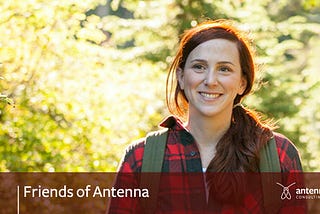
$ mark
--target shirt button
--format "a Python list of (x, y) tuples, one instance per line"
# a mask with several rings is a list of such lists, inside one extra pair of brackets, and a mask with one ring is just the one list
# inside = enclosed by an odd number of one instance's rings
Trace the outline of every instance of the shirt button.
[(190, 154), (190, 156), (195, 156), (196, 154), (196, 152), (195, 151), (191, 151)]

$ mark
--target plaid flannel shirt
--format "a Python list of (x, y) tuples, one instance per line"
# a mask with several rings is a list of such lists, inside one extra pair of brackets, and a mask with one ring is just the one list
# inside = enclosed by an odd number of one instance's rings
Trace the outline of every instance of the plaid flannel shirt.
[[(264, 213), (261, 194), (247, 194), (243, 199), (242, 205), (236, 208), (229, 204), (223, 205), (209, 201), (206, 194), (206, 185), (199, 152), (194, 139), (190, 133), (185, 128), (180, 120), (172, 116), (162, 122), (159, 126), (169, 128), (169, 132), (164, 157), (162, 171), (167, 177), (162, 175), (162, 179), (160, 184), (158, 198), (157, 213)], [(121, 183), (130, 183), (130, 187), (139, 187), (138, 175), (141, 171), (142, 161), (144, 150), (145, 138), (130, 145), (127, 149), (118, 171), (117, 186)], [(275, 132), (274, 134), (281, 167), (281, 172), (302, 172), (301, 164), (299, 154), (295, 146), (284, 136)], [(112, 198), (109, 207), (109, 213), (144, 213), (137, 198)], [(283, 208), (281, 213), (289, 213), (295, 211), (295, 213), (304, 213), (304, 206), (299, 212), (299, 208), (287, 206)], [(188, 179), (187, 177), (180, 175), (188, 175)]]

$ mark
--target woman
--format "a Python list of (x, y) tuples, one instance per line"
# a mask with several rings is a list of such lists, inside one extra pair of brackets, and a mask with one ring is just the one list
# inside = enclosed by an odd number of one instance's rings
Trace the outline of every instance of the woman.
[[(281, 172), (297, 172), (302, 171), (299, 155), (294, 145), (284, 136), (272, 131), (272, 126), (261, 121), (255, 112), (241, 105), (243, 98), (251, 92), (255, 77), (255, 67), (253, 59), (253, 53), (248, 42), (243, 35), (228, 22), (221, 20), (217, 21), (207, 21), (185, 32), (180, 42), (179, 49), (169, 70), (167, 81), (167, 105), (172, 115), (159, 125), (169, 129), (162, 168), (162, 172), (207, 172), (206, 184), (210, 192), (204, 200), (208, 202), (211, 195), (218, 195), (211, 192), (218, 188), (217, 176), (209, 176), (209, 172), (259, 172), (260, 151), (273, 136), (275, 140), (280, 164)], [(141, 172), (142, 161), (145, 145), (145, 139), (129, 147), (118, 172)], [(157, 210), (165, 210), (160, 202)], [(215, 211), (222, 212), (224, 208), (215, 209)], [(220, 201), (219, 197), (213, 197), (215, 201)]]

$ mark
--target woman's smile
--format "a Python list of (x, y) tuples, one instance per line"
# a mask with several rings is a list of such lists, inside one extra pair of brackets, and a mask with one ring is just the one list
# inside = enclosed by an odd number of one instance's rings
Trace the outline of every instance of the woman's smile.
[(211, 100), (215, 100), (222, 95), (221, 93), (217, 93), (205, 92), (200, 92), (198, 93), (206, 99)]

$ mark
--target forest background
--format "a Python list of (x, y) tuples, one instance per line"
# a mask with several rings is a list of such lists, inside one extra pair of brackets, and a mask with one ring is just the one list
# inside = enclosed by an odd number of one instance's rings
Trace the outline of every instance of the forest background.
[(223, 18), (233, 19), (239, 28), (248, 32), (255, 44), (256, 58), (260, 71), (255, 93), (245, 100), (246, 105), (259, 111), (278, 122), (279, 131), (291, 139), (300, 151), (303, 165), (305, 171), (320, 171), (320, 77), (320, 0), (201, 0), (197, 1), (185, 0), (140, 1), (134, 0), (70, 0), (66, 1), (44, 0), (16, 0), (14, 1), (1, 1), (0, 6), (0, 100), (0, 171), (31, 171), (56, 172), (69, 171), (78, 172), (115, 171), (126, 147), (135, 140), (144, 136), (148, 131), (157, 129), (158, 123), (168, 115), (165, 104), (165, 80), (168, 67), (176, 50), (179, 37), (184, 30), (204, 20)]

